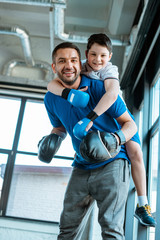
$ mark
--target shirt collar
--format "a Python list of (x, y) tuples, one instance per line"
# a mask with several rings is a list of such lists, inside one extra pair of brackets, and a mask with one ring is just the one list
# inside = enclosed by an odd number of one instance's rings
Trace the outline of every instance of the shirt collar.
[(91, 82), (91, 79), (83, 75), (81, 75), (81, 82), (78, 88), (78, 89), (88, 86), (90, 86)]

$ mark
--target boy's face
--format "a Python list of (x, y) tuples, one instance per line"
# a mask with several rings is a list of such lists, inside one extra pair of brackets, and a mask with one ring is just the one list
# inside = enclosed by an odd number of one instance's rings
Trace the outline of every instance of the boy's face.
[(93, 70), (96, 71), (97, 71), (105, 67), (108, 62), (111, 58), (112, 57), (112, 53), (110, 54), (108, 50), (105, 46), (102, 46), (96, 43), (94, 43), (89, 50), (88, 53), (86, 51), (86, 58), (87, 56), (88, 63)]

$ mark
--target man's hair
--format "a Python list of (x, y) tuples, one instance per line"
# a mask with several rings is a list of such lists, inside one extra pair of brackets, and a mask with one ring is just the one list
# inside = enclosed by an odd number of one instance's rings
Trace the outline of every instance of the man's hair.
[(74, 44), (70, 42), (64, 42), (60, 44), (55, 47), (52, 53), (52, 59), (53, 63), (55, 63), (55, 59), (57, 51), (60, 49), (71, 48), (76, 50), (79, 56), (79, 60), (81, 60), (81, 54), (79, 48)]
[(99, 34), (94, 34), (89, 37), (88, 39), (87, 48), (87, 52), (88, 52), (90, 48), (91, 48), (94, 43), (96, 43), (102, 46), (104, 46), (108, 49), (109, 53), (112, 53), (112, 44), (110, 39), (107, 35), (102, 33), (97, 33)]

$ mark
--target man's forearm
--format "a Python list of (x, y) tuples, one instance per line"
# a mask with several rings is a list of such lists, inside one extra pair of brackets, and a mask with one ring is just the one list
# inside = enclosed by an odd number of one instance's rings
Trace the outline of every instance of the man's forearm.
[(121, 131), (122, 131), (125, 137), (126, 141), (126, 142), (130, 140), (135, 134), (137, 131), (137, 127), (134, 121), (131, 119), (130, 121), (126, 122), (122, 125)]
[(125, 137), (126, 142), (130, 140), (135, 134), (137, 132), (137, 128), (136, 124), (128, 112), (127, 110), (125, 113), (120, 116), (120, 117), (116, 119), (121, 126), (122, 126), (121, 130), (123, 133)]
[(61, 136), (63, 140), (64, 140), (67, 134), (66, 130), (62, 125), (61, 127), (53, 128), (51, 132), (52, 133), (54, 133), (60, 136), (60, 138)]

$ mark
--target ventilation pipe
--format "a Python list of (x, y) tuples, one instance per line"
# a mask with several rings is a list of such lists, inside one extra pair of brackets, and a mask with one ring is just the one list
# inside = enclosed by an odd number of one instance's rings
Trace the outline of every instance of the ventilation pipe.
[[(23, 0), (0, 0), (0, 2), (5, 3), (20, 4), (24, 5), (39, 6), (46, 7), (55, 8), (54, 14), (55, 20), (54, 27), (55, 25), (55, 33), (59, 39), (60, 38), (62, 40), (71, 42), (82, 43), (87, 43), (88, 37), (90, 36), (82, 36), (76, 35), (69, 33), (65, 33), (64, 28), (64, 10), (66, 7), (66, 0)], [(120, 40), (118, 39), (111, 39), (112, 43), (112, 45), (117, 46), (127, 46), (129, 45), (129, 41), (125, 39)], [(53, 22), (51, 24), (52, 18), (52, 16), (50, 16), (50, 25), (52, 28)], [(52, 15), (54, 11), (50, 11), (49, 14)], [(50, 29), (50, 33), (51, 32), (54, 30)], [(52, 42), (51, 45), (53, 45)], [(54, 32), (53, 35), (54, 37)]]
[(34, 62), (31, 51), (30, 41), (28, 33), (23, 29), (18, 26), (0, 26), (0, 34), (13, 35), (19, 37), (21, 40), (21, 42), (24, 54), (25, 61), (28, 66), (34, 66), (35, 63)]
[[(43, 70), (44, 74), (45, 72), (45, 76), (44, 80), (47, 81), (51, 81), (53, 78), (53, 72), (50, 64), (49, 64), (45, 62), (40, 61), (36, 61), (35, 65), (34, 66), (35, 69), (39, 69)], [(26, 67), (26, 63), (24, 61), (13, 59), (15, 60), (12, 60), (8, 62), (5, 65), (3, 69), (3, 75), (7, 76), (11, 76), (12, 74), (13, 69), (18, 66), (19, 67)]]
[(1, 3), (6, 3), (17, 4), (26, 5), (33, 6), (48, 7), (53, 7), (55, 3), (56, 4), (62, 4), (62, 5), (66, 3), (66, 1), (64, 0), (0, 0)]
[[(66, 8), (65, 5), (59, 5), (55, 4), (54, 14), (55, 18), (55, 35), (62, 40), (70, 42), (83, 43), (87, 43), (89, 36), (82, 36), (76, 35), (69, 33), (65, 33), (64, 28), (65, 27), (64, 20), (64, 9)], [(117, 46), (127, 46), (129, 45), (129, 41), (127, 40), (111, 39), (112, 43), (112, 45)], [(54, 13), (50, 11), (50, 14), (52, 14)]]
[(29, 34), (23, 29), (18, 26), (11, 26), (13, 27), (7, 26), (0, 26), (0, 34), (13, 35), (18, 37), (21, 39), (22, 49), (23, 47), (24, 57), (25, 61), (17, 60), (15, 59), (10, 61), (4, 66), (3, 70), (3, 74), (8, 76), (12, 76), (11, 75), (13, 68), (17, 66), (24, 67), (29, 66), (27, 67), (32, 67), (43, 70), (45, 73), (45, 79), (46, 81), (50, 81), (53, 77), (51, 66), (48, 63), (40, 61), (36, 61), (36, 64), (34, 61), (32, 56), (30, 43)]

